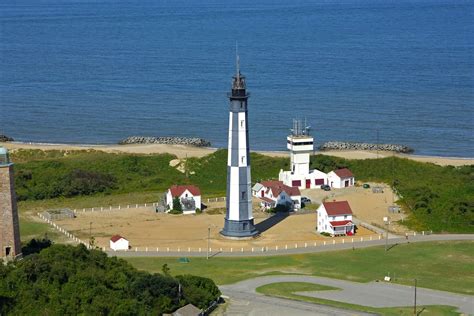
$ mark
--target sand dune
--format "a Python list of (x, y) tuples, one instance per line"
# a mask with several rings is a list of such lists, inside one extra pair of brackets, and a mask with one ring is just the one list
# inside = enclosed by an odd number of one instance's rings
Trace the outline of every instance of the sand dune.
[[(180, 145), (152, 144), (114, 145), (82, 145), (60, 144), (30, 143), (22, 143), (15, 142), (11, 143), (2, 143), (0, 144), (10, 150), (23, 149), (58, 150), (86, 150), (91, 149), (114, 153), (130, 153), (143, 154), (166, 153), (175, 154), (178, 158), (193, 157), (203, 157), (216, 151), (216, 148), (209, 148)], [(422, 162), (432, 163), (440, 165), (450, 165), (457, 166), (474, 164), (474, 158), (443, 157), (423, 156), (404, 154), (395, 154), (388, 152), (356, 151), (331, 151), (319, 152), (315, 152), (326, 155), (352, 159), (375, 159), (394, 155), (398, 157), (406, 158)], [(288, 157), (290, 153), (283, 151), (256, 151), (262, 154), (275, 157)]]

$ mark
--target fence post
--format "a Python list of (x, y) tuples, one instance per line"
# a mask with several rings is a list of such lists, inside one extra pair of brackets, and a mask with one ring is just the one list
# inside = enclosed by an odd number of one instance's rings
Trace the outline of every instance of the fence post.
[(275, 250), (278, 251), (278, 246), (275, 246)]
[(252, 252), (254, 252), (254, 248), (252, 246), (251, 251)]
[(305, 248), (307, 248), (307, 243), (303, 244), (305, 245)]
[(297, 243), (295, 243), (295, 249), (299, 248), (298, 247)]
[(326, 245), (326, 241), (324, 241), (323, 245), (325, 246)]
[(244, 251), (243, 246), (241, 249), (242, 254)]
[(190, 247), (188, 247), (188, 252), (190, 252)]
[(335, 244), (336, 243), (334, 238), (333, 240), (333, 244)]

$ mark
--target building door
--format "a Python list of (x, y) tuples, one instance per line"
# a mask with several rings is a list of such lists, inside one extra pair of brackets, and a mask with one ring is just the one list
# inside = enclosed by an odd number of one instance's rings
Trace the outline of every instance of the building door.
[(309, 179), (307, 179), (306, 182), (306, 188), (310, 188), (311, 184), (311, 180)]
[(5, 250), (5, 255), (6, 257), (10, 256), (11, 251), (11, 247), (6, 247)]
[(348, 187), (349, 185), (349, 180), (345, 180), (345, 187)]

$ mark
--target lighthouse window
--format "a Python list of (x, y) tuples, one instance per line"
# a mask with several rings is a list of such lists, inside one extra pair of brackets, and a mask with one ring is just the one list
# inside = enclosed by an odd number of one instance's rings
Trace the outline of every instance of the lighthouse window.
[(241, 158), (241, 162), (244, 163), (245, 161), (245, 156), (242, 156)]
[(239, 121), (242, 123), (240, 124), (242, 128), (243, 126), (244, 128), (244, 120)]
[(245, 191), (242, 191), (241, 196), (243, 197), (240, 199), (244, 200), (245, 198)]

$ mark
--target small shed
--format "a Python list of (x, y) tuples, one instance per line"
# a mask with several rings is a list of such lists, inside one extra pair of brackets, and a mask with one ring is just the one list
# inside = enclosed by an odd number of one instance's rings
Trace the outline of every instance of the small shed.
[(120, 250), (128, 250), (129, 248), (129, 241), (125, 238), (119, 235), (115, 235), (111, 237), (110, 242), (110, 249), (115, 251)]
[(201, 315), (201, 310), (195, 306), (191, 304), (188, 304), (184, 306), (175, 311), (172, 315), (175, 316), (197, 316)]

